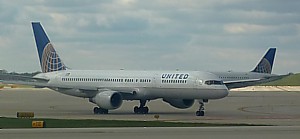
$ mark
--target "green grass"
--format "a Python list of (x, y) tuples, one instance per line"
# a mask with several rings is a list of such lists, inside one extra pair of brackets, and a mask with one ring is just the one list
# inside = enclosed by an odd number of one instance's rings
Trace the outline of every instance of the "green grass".
[(223, 124), (201, 123), (187, 123), (175, 122), (153, 121), (132, 121), (110, 120), (74, 120), (52, 119), (38, 119), (6, 118), (2, 117), (1, 119), (0, 117), (0, 128), (31, 128), (32, 121), (36, 120), (39, 121), (43, 120), (46, 124), (46, 128), (81, 128), (102, 127), (204, 127), (223, 126), (265, 126), (263, 125), (241, 124)]
[(263, 86), (300, 86), (300, 73), (298, 73), (296, 74), (290, 75), (279, 80), (274, 81), (272, 82), (261, 84)]

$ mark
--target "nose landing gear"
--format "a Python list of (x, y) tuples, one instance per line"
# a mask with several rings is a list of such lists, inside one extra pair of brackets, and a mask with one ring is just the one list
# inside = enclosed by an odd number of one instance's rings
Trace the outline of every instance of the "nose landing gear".
[(199, 100), (199, 105), (200, 103), (199, 109), (200, 110), (196, 111), (196, 116), (204, 116), (205, 112), (204, 102), (205, 104), (206, 102), (207, 104), (208, 100)]

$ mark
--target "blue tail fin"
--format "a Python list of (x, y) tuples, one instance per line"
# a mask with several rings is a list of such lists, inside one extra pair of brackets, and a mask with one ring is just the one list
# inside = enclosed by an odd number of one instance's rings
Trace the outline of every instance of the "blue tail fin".
[(41, 68), (43, 73), (49, 72), (62, 70), (66, 70), (66, 66), (65, 66), (50, 42), (50, 41), (45, 32), (43, 28), (39, 22), (32, 22), (32, 26), (36, 44), (40, 62)]
[(273, 66), (274, 58), (275, 58), (276, 48), (270, 48), (264, 56), (260, 61), (253, 71), (252, 72), (262, 73), (266, 73), (271, 74)]

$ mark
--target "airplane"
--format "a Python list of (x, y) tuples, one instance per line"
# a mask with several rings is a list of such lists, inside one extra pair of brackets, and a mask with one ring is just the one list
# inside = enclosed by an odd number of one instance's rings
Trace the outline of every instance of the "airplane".
[[(200, 104), (199, 108), (196, 112), (196, 116), (204, 116), (205, 111), (204, 104), (212, 99), (220, 99), (226, 97), (229, 93), (228, 88), (234, 88), (239, 86), (243, 86), (256, 83), (256, 82), (269, 80), (273, 77), (279, 77), (269, 73), (272, 68), (276, 48), (271, 48), (263, 59), (253, 71), (245, 73), (221, 72), (189, 71), (138, 71), (116, 70), (73, 70), (68, 68), (63, 62), (54, 48), (40, 22), (32, 22), (32, 26), (42, 72), (32, 77), (31, 80), (21, 81), (2, 81), (5, 83), (10, 83), (30, 85), (37, 87), (46, 87), (61, 93), (72, 96), (87, 98), (93, 103), (97, 105), (93, 110), (94, 114), (107, 114), (109, 110), (114, 110), (119, 108), (122, 104), (123, 100), (140, 100), (140, 105), (133, 108), (134, 113), (139, 114), (149, 114), (149, 109), (146, 105), (147, 101), (161, 99), (174, 107), (181, 109), (189, 108), (194, 104), (195, 100)], [(266, 59), (269, 64), (266, 64)]]

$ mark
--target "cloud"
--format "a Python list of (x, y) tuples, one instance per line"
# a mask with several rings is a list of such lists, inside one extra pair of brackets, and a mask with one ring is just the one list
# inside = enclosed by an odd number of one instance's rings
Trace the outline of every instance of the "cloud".
[(251, 24), (226, 24), (224, 27), (224, 29), (226, 33), (239, 34), (253, 34), (251, 33), (257, 34), (268, 31), (272, 30), (272, 28), (267, 26)]
[[(248, 1), (238, 0), (206, 0), (202, 1), (194, 0), (181, 1), (177, 0), (140, 0), (84, 0), (68, 0), (62, 1), (54, 0), (10, 1), (0, 0), (0, 41), (1, 69), (6, 69), (10, 71), (35, 71), (40, 70), (30, 23), (32, 21), (41, 21), (48, 35), (66, 64), (75, 69), (143, 69), (154, 70), (158, 69), (167, 70), (178, 69), (191, 70), (209, 70), (216, 69), (216, 71), (237, 70), (248, 71), (256, 64), (268, 47), (278, 47), (278, 59), (276, 63), (275, 73), (282, 73), (300, 71), (296, 58), (299, 52), (300, 22), (300, 1), (292, 0), (288, 2), (277, 0), (267, 0), (263, 1), (257, 0)], [(284, 60), (291, 64), (286, 65)]]

